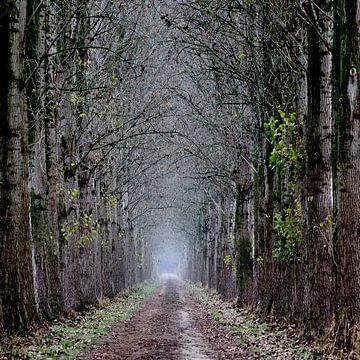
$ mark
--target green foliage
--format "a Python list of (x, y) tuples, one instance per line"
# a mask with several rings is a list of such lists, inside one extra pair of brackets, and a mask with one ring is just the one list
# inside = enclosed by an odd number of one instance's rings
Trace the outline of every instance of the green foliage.
[(272, 116), (267, 123), (264, 124), (266, 134), (273, 147), (269, 160), (270, 164), (275, 171), (282, 175), (287, 175), (289, 178), (289, 188), (294, 192), (295, 182), (297, 180), (301, 166), (302, 151), (301, 150), (301, 138), (299, 133), (300, 127), (300, 122), (295, 113), (291, 113), (287, 116), (283, 111), (278, 110), (279, 118)]
[(82, 224), (82, 233), (80, 237), (79, 242), (81, 245), (86, 245), (90, 240), (95, 239), (98, 235), (98, 231), (99, 233), (100, 226), (97, 221), (94, 220), (91, 214), (85, 213), (84, 212), (82, 219), (81, 218)]
[(229, 266), (231, 262), (231, 257), (230, 255), (226, 255), (224, 258), (224, 262), (225, 266)]
[(327, 227), (328, 227), (333, 231), (334, 231), (336, 226), (336, 222), (331, 216), (327, 216), (324, 222), (319, 223), (318, 228), (320, 231)]
[[(69, 189), (68, 195), (71, 202), (75, 202), (78, 198), (78, 196), (80, 192), (79, 188), (74, 188), (70, 190)], [(71, 164), (72, 166), (74, 165), (72, 164)]]
[[(77, 240), (78, 244), (84, 246), (97, 237), (99, 232), (100, 226), (97, 221), (94, 220), (92, 214), (85, 212), (80, 213), (79, 217), (69, 218), (62, 223), (60, 227), (60, 232), (63, 238), (67, 242), (73, 236)], [(73, 188), (68, 191), (68, 197), (73, 207), (78, 208), (79, 206), (78, 202), (79, 198), (80, 190), (79, 188)]]
[(116, 128), (117, 128), (122, 126), (124, 122), (123, 119), (119, 118), (115, 120), (114, 121), (113, 123)]
[(143, 267), (145, 259), (145, 255), (143, 251), (140, 251), (137, 256), (138, 258), (138, 262), (137, 266), (139, 270), (140, 269)]
[(82, 66), (89, 66), (93, 63), (92, 62), (91, 60), (87, 60), (85, 61), (81, 59), (82, 58), (78, 56), (76, 61), (77, 65)]
[(284, 209), (282, 213), (278, 212), (274, 213), (274, 229), (278, 236), (275, 240), (275, 243), (273, 247), (273, 256), (278, 260), (292, 260), (295, 258), (297, 251), (297, 246), (301, 239), (301, 205), (299, 201), (296, 201), (295, 206)]
[(113, 194), (112, 193), (107, 191), (102, 194), (102, 197), (109, 206), (110, 204), (110, 207), (116, 207), (117, 203), (117, 197)]
[(298, 196), (296, 192), (296, 186), (301, 168), (302, 150), (301, 136), (299, 132), (301, 124), (295, 112), (288, 114), (278, 109), (278, 117), (272, 116), (264, 126), (267, 136), (273, 147), (269, 158), (269, 162), (272, 168), (281, 177), (285, 180), (284, 194), (293, 199), (292, 206), (286, 207), (280, 211), (274, 213), (273, 219), (276, 235), (273, 248), (273, 256), (280, 261), (288, 261), (293, 260), (296, 256), (298, 245), (301, 239), (301, 230), (302, 226), (301, 219), (301, 204)]
[(219, 320), (221, 317), (221, 310), (217, 309), (214, 309), (212, 312), (212, 314), (213, 318)]
[(71, 237), (73, 235), (77, 234), (77, 233), (79, 230), (79, 222), (75, 220), (68, 220), (63, 223), (62, 224), (60, 228), (61, 234), (65, 240), (66, 241), (68, 241)]
[(81, 104), (85, 101), (85, 98), (76, 94), (77, 93), (71, 93), (69, 96), (68, 101), (75, 107)]
[(74, 219), (72, 220), (66, 220), (61, 226), (60, 231), (61, 229), (61, 234), (67, 242), (72, 236), (76, 236), (81, 229), (81, 233), (78, 239), (78, 244), (84, 246), (89, 243), (93, 239), (95, 239), (98, 235), (100, 225), (93, 219), (92, 214), (83, 213), (79, 220)]

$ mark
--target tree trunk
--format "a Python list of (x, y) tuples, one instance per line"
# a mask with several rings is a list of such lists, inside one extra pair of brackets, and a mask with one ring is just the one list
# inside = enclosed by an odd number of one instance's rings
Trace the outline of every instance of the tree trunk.
[(306, 325), (312, 329), (317, 328), (323, 331), (330, 322), (333, 311), (332, 305), (333, 295), (333, 228), (333, 186), (331, 156), (332, 126), (332, 86), (331, 82), (332, 64), (331, 44), (332, 34), (332, 1), (318, 1), (314, 6), (309, 5), (309, 16), (313, 23), (309, 28), (308, 45), (308, 62), (309, 66), (308, 79), (308, 112), (305, 125), (305, 182), (303, 198), (303, 218), (305, 225), (303, 236), (305, 255), (305, 291), (304, 295), (305, 321)]
[(0, 273), (0, 329), (16, 329), (28, 327), (36, 318), (36, 313), (32, 266), (32, 256), (30, 236), (28, 175), (28, 155), (26, 99), (26, 93), (22, 78), (24, 71), (23, 63), (24, 53), (24, 32), (26, 20), (26, 0), (11, 1), (1, 1), (0, 10), (0, 41), (2, 45), (0, 56), (1, 81), (0, 92), (0, 141), (1, 145), (0, 156)]
[(336, 76), (334, 80), (334, 110), (336, 130), (336, 146), (334, 150), (334, 156), (336, 160), (337, 220), (337, 257), (339, 266), (338, 270), (337, 285), (339, 292), (337, 299), (337, 313), (342, 332), (340, 340), (347, 341), (353, 325), (358, 324), (360, 320), (360, 299), (359, 295), (360, 279), (359, 263), (360, 255), (360, 220), (359, 216), (360, 210), (360, 194), (359, 190), (360, 168), (360, 148), (359, 123), (360, 115), (359, 84), (360, 54), (359, 49), (360, 43), (359, 36), (360, 0), (338, 0), (334, 2), (335, 10), (334, 63)]
[(244, 305), (251, 299), (248, 297), (252, 295), (247, 292), (253, 277), (253, 264), (252, 253), (251, 234), (249, 233), (250, 227), (250, 216), (249, 212), (250, 194), (250, 190), (249, 186), (238, 186), (237, 189), (236, 214), (235, 219), (236, 228), (235, 239), (235, 248), (237, 269), (238, 293), (238, 305)]

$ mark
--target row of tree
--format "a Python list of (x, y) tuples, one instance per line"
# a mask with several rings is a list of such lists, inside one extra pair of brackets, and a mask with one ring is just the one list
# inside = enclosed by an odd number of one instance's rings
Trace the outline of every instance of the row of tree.
[(0, 329), (24, 328), (38, 318), (52, 316), (114, 294), (120, 290), (153, 275), (157, 262), (173, 269), (178, 264), (187, 276), (215, 288), (228, 297), (237, 296), (239, 305), (254, 305), (265, 313), (272, 312), (302, 326), (311, 334), (328, 336), (339, 346), (355, 345), (360, 321), (359, 218), (360, 203), (358, 181), (360, 177), (358, 80), (360, 0), (259, 1), (239, 0), (133, 1), (128, 4), (103, 0), (3, 0), (0, 5), (1, 72), (0, 125)]
[(138, 226), (134, 225), (145, 209), (146, 192), (142, 190), (152, 182), (148, 169), (161, 160), (157, 152), (160, 135), (153, 127), (152, 121), (159, 116), (159, 103), (164, 101), (154, 88), (143, 87), (144, 63), (149, 52), (144, 21), (140, 21), (147, 9), (142, 2), (129, 3), (95, 0), (91, 1), (5, 0), (0, 3), (0, 41), (3, 47), (0, 56), (1, 81), (0, 130), (0, 330), (24, 329), (40, 318), (51, 317), (116, 294), (121, 290), (152, 276), (153, 270), (151, 245), (142, 235), (145, 220)]
[(226, 296), (237, 294), (239, 304), (257, 306), (266, 313), (272, 312), (304, 326), (308, 333), (330, 337), (338, 346), (356, 344), (360, 320), (359, 219), (360, 194), (358, 184), (360, 177), (359, 118), (360, 106), (358, 88), (360, 2), (355, 0), (269, 1), (224, 1), (192, 0), (169, 6), (167, 20), (174, 29), (174, 49), (187, 77), (186, 86), (177, 90), (180, 105), (186, 112), (187, 120), (181, 125), (183, 133), (189, 133), (185, 149), (194, 162), (186, 168), (201, 194), (196, 206), (197, 228), (187, 249), (189, 277), (218, 289)]

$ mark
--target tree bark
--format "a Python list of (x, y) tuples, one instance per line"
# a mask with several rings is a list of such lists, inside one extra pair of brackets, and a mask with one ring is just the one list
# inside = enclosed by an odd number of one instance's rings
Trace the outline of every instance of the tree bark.
[(340, 341), (348, 342), (351, 331), (356, 328), (351, 326), (360, 323), (360, 299), (358, 290), (360, 286), (360, 269), (359, 265), (360, 253), (360, 221), (359, 217), (360, 209), (360, 194), (359, 190), (360, 168), (360, 138), (359, 134), (360, 106), (359, 95), (360, 43), (359, 37), (360, 5), (360, 0), (338, 0), (334, 2), (335, 10), (334, 63), (336, 76), (334, 80), (334, 110), (336, 130), (336, 144), (334, 152), (336, 174), (337, 234), (337, 249), (339, 268), (338, 267), (337, 285), (339, 292), (337, 299), (337, 315), (341, 330)]
[(331, 81), (332, 67), (332, 61), (331, 46), (333, 29), (332, 22), (332, 1), (318, 1), (309, 6), (309, 17), (312, 22), (308, 31), (308, 111), (305, 123), (305, 182), (303, 198), (303, 218), (305, 226), (303, 233), (305, 268), (305, 290), (304, 294), (305, 324), (311, 329), (317, 328), (323, 331), (330, 322), (333, 312), (333, 270), (334, 264), (333, 241), (333, 185), (331, 155), (332, 131), (332, 85)]
[(35, 302), (32, 266), (32, 258), (29, 215), (28, 156), (26, 97), (26, 90), (24, 84), (24, 35), (26, 19), (26, 0), (12, 1), (2, 1), (0, 7), (0, 40), (2, 47), (0, 58), (1, 80), (0, 93), (0, 141), (1, 145), (0, 156), (0, 274), (0, 329), (22, 329), (27, 327), (37, 318)]
[(247, 291), (252, 280), (253, 276), (253, 270), (252, 247), (250, 229), (250, 223), (249, 204), (251, 200), (251, 193), (249, 187), (237, 185), (237, 190), (236, 212), (235, 221), (236, 226), (235, 241), (235, 246), (237, 269), (238, 293), (238, 305), (245, 305), (250, 299), (251, 294)]

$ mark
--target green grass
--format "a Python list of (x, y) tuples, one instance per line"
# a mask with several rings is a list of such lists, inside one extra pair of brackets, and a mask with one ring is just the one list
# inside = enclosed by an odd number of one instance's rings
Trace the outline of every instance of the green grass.
[(262, 359), (282, 359), (286, 358), (293, 359), (314, 359), (314, 349), (311, 344), (307, 344), (301, 337), (299, 333), (292, 327), (285, 328), (269, 323), (258, 317), (256, 313), (247, 310), (236, 308), (233, 303), (222, 300), (220, 296), (215, 291), (187, 282), (186, 287), (197, 301), (203, 304), (215, 320), (231, 329), (234, 336), (238, 338), (242, 348), (246, 349), (248, 353), (253, 355)]
[(3, 336), (0, 343), (0, 356), (12, 358), (29, 359), (45, 359), (68, 360), (73, 359), (93, 344), (94, 340), (108, 333), (113, 325), (126, 319), (137, 310), (144, 299), (151, 295), (158, 286), (158, 282), (148, 282), (140, 285), (133, 289), (123, 292), (117, 297), (111, 300), (106, 299), (102, 301), (100, 305), (90, 307), (88, 311), (82, 315), (76, 315), (71, 318), (62, 318), (38, 328), (32, 334), (24, 335)]

